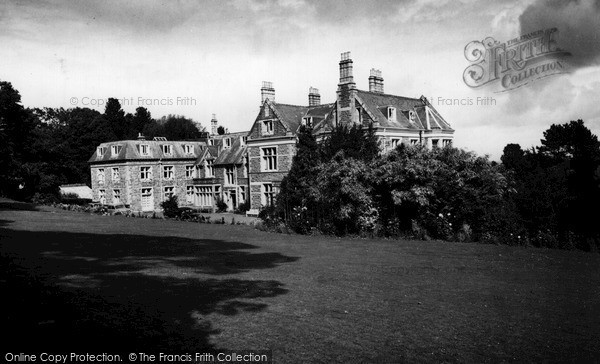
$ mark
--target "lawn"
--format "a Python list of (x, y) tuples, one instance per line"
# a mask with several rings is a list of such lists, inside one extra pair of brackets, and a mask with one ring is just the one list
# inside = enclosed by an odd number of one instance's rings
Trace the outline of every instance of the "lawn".
[(258, 231), (249, 226), (216, 225), (97, 215), (13, 203), (0, 199), (0, 281), (4, 311), (0, 325), (10, 337), (2, 342), (3, 352), (64, 351), (196, 353), (210, 349), (253, 350), (272, 349), (275, 363), (437, 362), (529, 362), (600, 361), (600, 255), (593, 253), (440, 242), (346, 239), (284, 235)]

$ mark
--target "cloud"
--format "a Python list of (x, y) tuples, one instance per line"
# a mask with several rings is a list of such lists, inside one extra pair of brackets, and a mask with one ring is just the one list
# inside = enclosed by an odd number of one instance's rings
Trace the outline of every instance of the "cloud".
[(560, 47), (572, 53), (570, 62), (574, 69), (590, 66), (600, 65), (600, 0), (572, 0), (568, 1), (556, 0), (538, 0), (524, 10), (519, 19), (522, 34), (555, 27), (559, 30), (559, 37), (558, 42)]

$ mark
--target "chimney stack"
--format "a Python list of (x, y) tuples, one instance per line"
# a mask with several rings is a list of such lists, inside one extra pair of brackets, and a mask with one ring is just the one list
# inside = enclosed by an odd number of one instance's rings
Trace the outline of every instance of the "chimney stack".
[(211, 125), (211, 135), (216, 135), (217, 133), (218, 126), (218, 122), (216, 118), (216, 114), (212, 114)]
[(141, 140), (141, 141), (145, 140), (145, 136), (140, 132), (139, 134), (138, 132), (137, 140)]
[(353, 78), (353, 63), (350, 52), (341, 53), (341, 61), (339, 62), (340, 72), (340, 85), (344, 84), (348, 84), (349, 88), (355, 88), (355, 84)]
[(261, 91), (261, 95), (262, 101), (261, 99), (261, 104), (264, 104), (265, 100), (268, 99), (272, 102), (276, 101), (275, 100), (275, 90), (273, 87), (272, 82), (264, 81), (263, 80)]
[(384, 93), (383, 82), (382, 74), (380, 70), (377, 70), (373, 68), (370, 70), (369, 85), (369, 91), (371, 92), (380, 93)]
[(317, 88), (311, 87), (309, 89), (309, 96), (308, 94), (309, 102), (309, 106), (315, 106), (320, 105), (320, 96), (319, 91)]

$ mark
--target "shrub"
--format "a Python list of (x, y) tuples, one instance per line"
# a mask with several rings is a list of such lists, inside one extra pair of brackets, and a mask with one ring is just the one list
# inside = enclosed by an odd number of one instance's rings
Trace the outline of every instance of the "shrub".
[(163, 213), (165, 217), (169, 218), (173, 218), (178, 217), (182, 214), (178, 206), (178, 201), (177, 196), (173, 195), (171, 195), (168, 199), (160, 204), (163, 209)]
[(228, 206), (226, 202), (224, 202), (222, 198), (217, 198), (216, 202), (217, 212), (221, 213), (222, 212), (226, 212), (228, 208)]
[(239, 204), (236, 211), (238, 213), (244, 213), (250, 209), (250, 203), (247, 201), (244, 202)]

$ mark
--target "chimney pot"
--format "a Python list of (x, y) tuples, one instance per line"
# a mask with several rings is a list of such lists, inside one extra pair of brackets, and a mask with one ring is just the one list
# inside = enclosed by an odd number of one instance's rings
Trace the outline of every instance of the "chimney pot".
[(341, 59), (339, 63), (340, 71), (340, 84), (354, 84), (353, 75), (353, 62), (351, 58), (351, 52), (345, 52), (341, 54)]
[(310, 87), (309, 90), (309, 106), (315, 106), (320, 105), (320, 94), (318, 89), (313, 87)]
[(272, 102), (276, 101), (275, 100), (275, 90), (273, 86), (272, 82), (267, 81), (263, 81), (262, 83), (261, 94), (261, 105), (264, 104), (265, 100), (268, 99)]
[(384, 92), (383, 83), (382, 72), (373, 68), (370, 70), (369, 85), (369, 91), (371, 92), (382, 93)]

